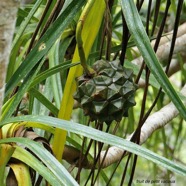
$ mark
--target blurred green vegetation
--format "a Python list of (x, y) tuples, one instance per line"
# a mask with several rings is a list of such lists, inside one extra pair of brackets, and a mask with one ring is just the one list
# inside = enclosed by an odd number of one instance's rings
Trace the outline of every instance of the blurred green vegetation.
[[(119, 59), (122, 65), (133, 70), (133, 78), (138, 87), (135, 96), (136, 105), (129, 109), (128, 116), (123, 118), (120, 122), (113, 121), (110, 126), (89, 121), (89, 117), (85, 116), (83, 110), (74, 103), (74, 109), (69, 109), (70, 101), (65, 105), (70, 115), (69, 124), (74, 124), (74, 132), (69, 132), (66, 126), (67, 133), (67, 138), (63, 137), (56, 138), (57, 131), (63, 130), (53, 122), (59, 117), (59, 112), (64, 109), (61, 100), (68, 99), (73, 100), (73, 90), (68, 95), (64, 89), (71, 89), (76, 79), (76, 75), (83, 74), (80, 65), (80, 58), (75, 51), (76, 45), (76, 28), (80, 17), (88, 1), (84, 0), (74, 1), (70, 0), (60, 1), (33, 0), (28, 4), (22, 4), (18, 11), (12, 48), (6, 78), (6, 89), (1, 118), (2, 132), (3, 136), (0, 140), (0, 144), (10, 143), (15, 149), (13, 155), (8, 151), (9, 162), (3, 161), (5, 172), (0, 173), (0, 177), (5, 177), (0, 183), (5, 185), (5, 179), (14, 180), (21, 184), (20, 178), (11, 167), (12, 164), (24, 163), (27, 181), (30, 185), (43, 186), (48, 184), (53, 185), (86, 185), (112, 185), (175, 185), (161, 183), (163, 180), (173, 181), (177, 185), (184, 185), (186, 170), (185, 146), (186, 126), (186, 110), (184, 105), (185, 97), (180, 95), (180, 91), (186, 82), (186, 70), (184, 45), (177, 50), (176, 35), (177, 30), (180, 31), (180, 26), (186, 22), (186, 2), (176, 0), (168, 1), (151, 1), (151, 0), (128, 2), (116, 0), (105, 0), (106, 5), (100, 4), (100, 9), (105, 10), (102, 17), (96, 17), (98, 13), (92, 11), (91, 16), (84, 20), (86, 25), (82, 33), (83, 41), (85, 36), (89, 37), (84, 44), (86, 54), (88, 58), (86, 62), (91, 66), (97, 59), (112, 60)], [(134, 154), (128, 154), (118, 163), (114, 163), (100, 171), (97, 179), (97, 166), (90, 169), (83, 169), (82, 155), (87, 152), (89, 161), (98, 166), (99, 160), (95, 162), (100, 151), (107, 149), (112, 140), (96, 136), (96, 131), (90, 130), (98, 125), (97, 130), (103, 131), (125, 139), (135, 131), (139, 132), (145, 121), (145, 117), (157, 112), (172, 101), (179, 111), (179, 115), (169, 121), (166, 126), (155, 131), (142, 146), (141, 150), (132, 145), (128, 151), (141, 152), (137, 160)], [(71, 163), (63, 160), (58, 161), (51, 153), (54, 147), (63, 153), (57, 145), (65, 144), (78, 150), (79, 154)], [(162, 46), (160, 38), (167, 38), (167, 42), (172, 41), (172, 50), (167, 57), (156, 56), (148, 40), (156, 42), (155, 51)], [(87, 137), (85, 133), (80, 135), (80, 127), (74, 123), (82, 124), (87, 127), (87, 132), (93, 134)], [(171, 75), (166, 76), (163, 69), (171, 69), (174, 64)], [(91, 28), (98, 25), (97, 34), (91, 34)], [(29, 115), (26, 119), (15, 120), (15, 118)], [(141, 64), (134, 63), (142, 55)], [(39, 116), (46, 116), (46, 125)], [(77, 74), (72, 75), (71, 70), (77, 68)], [(104, 141), (104, 145), (92, 139), (93, 136), (99, 141)], [(132, 142), (139, 144), (137, 135)], [(185, 30), (177, 38), (183, 37), (186, 33)], [(118, 138), (112, 138), (118, 143), (122, 145)], [(59, 139), (58, 143), (54, 142), (54, 138)], [(164, 161), (162, 157), (172, 161)], [(172, 39), (168, 38), (171, 34), (173, 33)], [(66, 83), (71, 78), (71, 84)], [(89, 47), (89, 41), (93, 43)], [(144, 182), (150, 179), (150, 183)], [(155, 160), (150, 162), (149, 158)], [(124, 182), (120, 180), (125, 177)], [(148, 153), (149, 149), (153, 154)], [(151, 183), (156, 180), (156, 183)], [(3, 149), (1, 155), (3, 156)]]

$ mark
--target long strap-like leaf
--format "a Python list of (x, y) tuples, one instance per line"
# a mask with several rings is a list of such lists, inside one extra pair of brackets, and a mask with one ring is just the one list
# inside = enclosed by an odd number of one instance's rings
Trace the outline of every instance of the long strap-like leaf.
[[(105, 8), (105, 1), (103, 0), (95, 0), (95, 1), (92, 6), (90, 11), (89, 11), (85, 21), (84, 24), (82, 32), (82, 38), (84, 45), (84, 50), (86, 59), (87, 58), (89, 54), (96, 37), (102, 21)], [(66, 120), (70, 120), (71, 115), (73, 107), (74, 100), (73, 99), (73, 95), (76, 89), (76, 83), (75, 79), (82, 74), (83, 71), (81, 66), (79, 65), (70, 69), (65, 88), (63, 96), (59, 113), (58, 117)], [(60, 160), (63, 152), (66, 139), (66, 131), (58, 129), (57, 128), (54, 135), (53, 150), (53, 151), (58, 160)], [(77, 62), (80, 60), (77, 47), (76, 48), (72, 62)]]
[(6, 88), (5, 97), (8, 96), (18, 83), (24, 78), (26, 74), (28, 74), (39, 61), (47, 54), (49, 50), (65, 29), (73, 19), (80, 7), (84, 4), (85, 0), (80, 0), (76, 1), (72, 1), (70, 4), (62, 13), (58, 18), (51, 26), (37, 43), (16, 71), (7, 83)]
[(64, 120), (60, 120), (60, 119), (47, 116), (33, 116), (29, 115), (31, 116), (26, 116), (16, 117), (8, 119), (5, 121), (0, 122), (0, 126), (2, 126), (8, 123), (24, 121), (27, 121), (35, 123), (40, 123), (44, 125), (49, 125), (58, 128), (68, 130), (69, 132), (73, 132), (77, 134), (82, 135), (89, 138), (118, 147), (122, 149), (130, 152), (140, 156), (149, 160), (165, 168), (183, 176), (186, 176), (186, 167), (169, 160), (143, 147), (129, 141), (113, 135), (91, 128), (93, 127), (88, 127), (80, 124), (69, 121)]
[(186, 109), (170, 82), (163, 70), (150, 44), (150, 42), (148, 37), (146, 33), (139, 15), (136, 7), (133, 0), (127, 1), (129, 0), (122, 0), (121, 2), (123, 14), (124, 14), (126, 22), (131, 33), (136, 43), (136, 44), (148, 67), (159, 83), (163, 89), (167, 94), (175, 105), (184, 119), (186, 120)]

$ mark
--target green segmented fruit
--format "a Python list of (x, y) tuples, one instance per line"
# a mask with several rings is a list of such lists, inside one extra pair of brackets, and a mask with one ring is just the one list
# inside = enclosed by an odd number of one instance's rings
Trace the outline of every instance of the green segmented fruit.
[(128, 115), (128, 109), (135, 105), (134, 95), (136, 90), (136, 86), (133, 82), (132, 77), (132, 70), (127, 69), (122, 67), (118, 60), (113, 61), (109, 62), (103, 60), (99, 60), (94, 63), (93, 68), (96, 73), (93, 77), (89, 77), (85, 74), (78, 78), (77, 81), (78, 85), (77, 90), (73, 98), (79, 103), (80, 107), (84, 110), (84, 114), (90, 116), (91, 121), (106, 122), (104, 123), (109, 124), (113, 121), (121, 121), (122, 117)]

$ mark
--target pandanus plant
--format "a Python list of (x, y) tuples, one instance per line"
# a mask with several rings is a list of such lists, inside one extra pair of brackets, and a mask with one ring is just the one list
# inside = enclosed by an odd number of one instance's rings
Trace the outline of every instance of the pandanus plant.
[[(99, 0), (82, 0), (74, 1), (48, 0), (46, 4), (44, 0), (37, 0), (32, 5), (20, 10), (18, 15), (6, 77), (6, 88), (0, 123), (0, 185), (42, 185), (86, 185), (99, 183), (103, 185), (112, 185), (112, 177), (122, 186), (125, 180), (131, 186), (137, 162), (137, 155), (141, 156), (174, 172), (186, 176), (186, 168), (166, 158), (173, 158), (174, 152), (179, 150), (172, 149), (173, 139), (169, 147), (166, 138), (166, 131), (162, 131), (165, 158), (153, 152), (140, 146), (149, 138), (154, 131), (164, 126), (180, 113), (181, 117), (181, 123), (186, 119), (185, 108), (180, 98), (184, 101), (184, 96), (176, 92), (166, 75), (169, 71), (175, 45), (176, 56), (178, 52), (183, 53), (185, 44), (180, 45), (185, 39), (185, 27), (178, 24), (183, 1), (177, 2), (175, 24), (173, 32), (168, 33), (163, 38), (163, 31), (167, 32), (165, 25), (169, 13), (170, 1), (164, 2), (161, 8), (161, 1), (156, 1), (156, 7), (149, 0), (146, 22), (144, 17), (142, 22), (139, 14), (144, 1), (135, 1)], [(152, 147), (157, 151), (159, 143), (162, 153), (162, 138), (156, 135), (153, 145), (148, 143), (148, 148)], [(184, 141), (184, 137), (179, 141), (179, 136), (183, 128), (181, 124), (176, 134), (174, 145)], [(166, 58), (168, 61), (165, 72), (159, 63)], [(167, 45), (172, 47), (161, 59), (162, 50), (159, 53), (158, 49), (168, 49)], [(162, 109), (150, 116), (156, 104)], [(2, 100), (2, 85), (5, 81), (5, 74), (4, 79), (0, 85), (0, 97)], [(184, 68), (180, 67), (170, 71), (173, 73), (177, 70), (184, 72)], [(173, 102), (164, 107), (169, 98)], [(154, 50), (152, 49), (149, 39), (155, 39), (152, 43)], [(153, 167), (153, 174), (157, 175), (156, 167)], [(119, 176), (113, 177), (118, 170)], [(126, 140), (116, 136), (125, 136)], [(185, 94), (185, 86), (181, 93)], [(158, 47), (161, 39), (162, 46)], [(137, 83), (140, 87), (137, 92)], [(171, 174), (167, 171), (169, 179)], [(146, 31), (143, 24), (146, 23)], [(128, 155), (128, 159), (122, 158)], [(140, 166), (140, 174), (143, 167)]]

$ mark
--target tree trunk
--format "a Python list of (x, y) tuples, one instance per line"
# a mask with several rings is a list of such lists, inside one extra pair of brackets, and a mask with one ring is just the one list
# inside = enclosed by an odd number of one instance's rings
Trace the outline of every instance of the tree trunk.
[(0, 115), (1, 113), (1, 109), (2, 109), (4, 93), (5, 85), (6, 71), (9, 59), (10, 52), (11, 48), (11, 44), (14, 31), (15, 23), (19, 1), (17, 0), (1, 0), (0, 5)]

